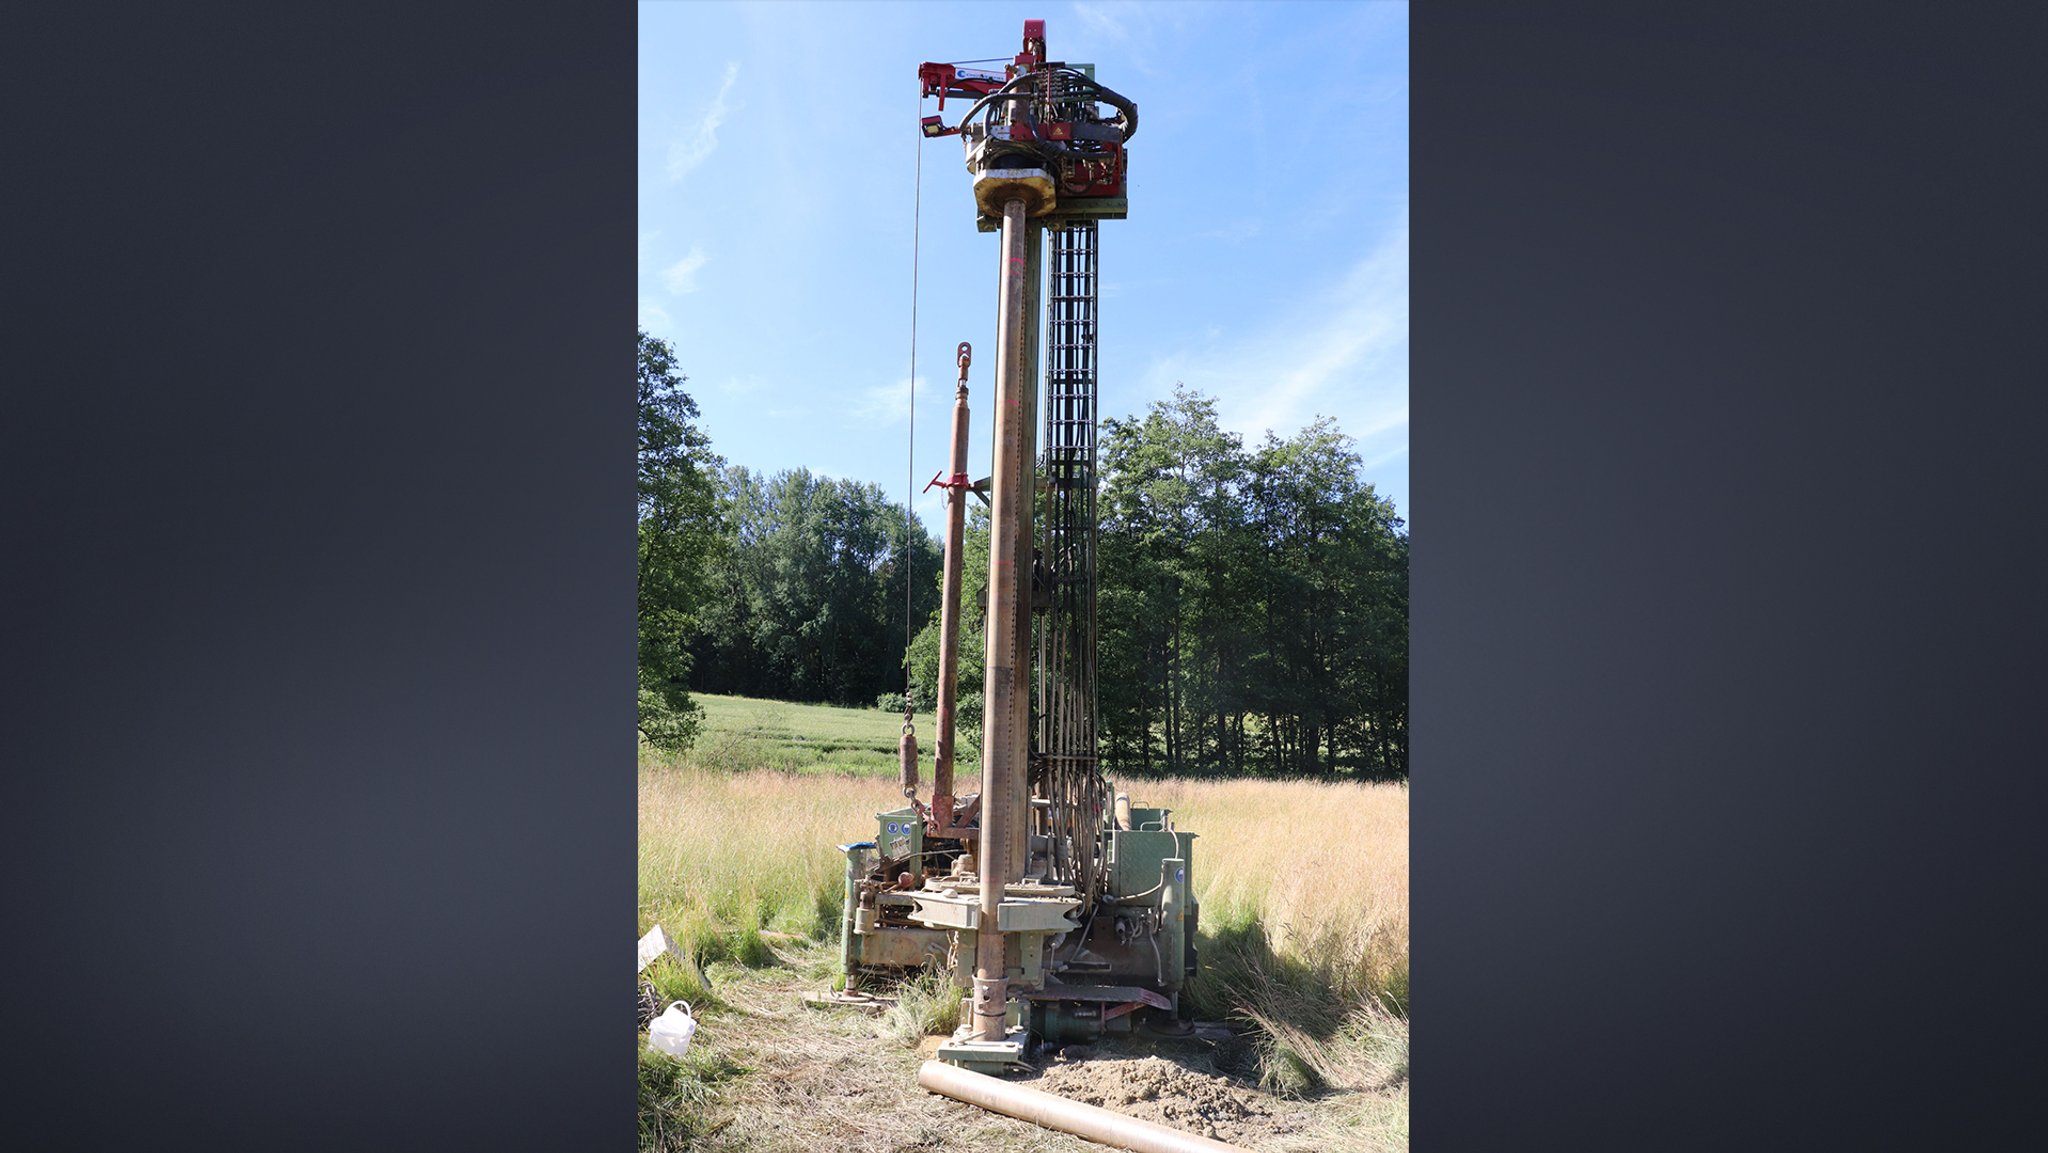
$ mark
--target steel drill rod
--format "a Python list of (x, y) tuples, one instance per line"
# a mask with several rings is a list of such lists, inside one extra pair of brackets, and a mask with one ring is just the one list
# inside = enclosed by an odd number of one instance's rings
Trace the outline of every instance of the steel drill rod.
[(1044, 1127), (1136, 1153), (1250, 1153), (1241, 1147), (1058, 1096), (930, 1059), (919, 1067), (918, 1084), (929, 1091)]
[(962, 341), (956, 354), (960, 372), (952, 418), (952, 443), (948, 477), (946, 534), (944, 543), (940, 629), (940, 664), (937, 689), (933, 811), (933, 832), (943, 835), (954, 827), (953, 774), (954, 770), (959, 622), (964, 548), (965, 483), (970, 419), (967, 378), (971, 355), (970, 345)]
[(979, 855), (979, 918), (972, 1000), (974, 1037), (988, 1041), (1004, 1040), (1007, 991), (1004, 937), (999, 928), (999, 909), (1009, 878), (1011, 824), (1023, 814), (1013, 814), (1008, 799), (1022, 759), (1013, 749), (1015, 718), (1013, 700), (1020, 688), (1015, 616), (1019, 612), (1020, 572), (1014, 528), (1027, 493), (1020, 491), (1024, 393), (1032, 383), (1021, 370), (1020, 344), (1025, 330), (1026, 224), (1024, 201), (1015, 198), (1005, 203), (1001, 230), (1002, 258), (994, 422), (995, 441), (992, 474), (992, 519), (985, 657), (983, 773)]
[[(1044, 225), (1026, 218), (1019, 223), (1023, 261), (1022, 284), (1010, 348), (1017, 375), (1018, 418), (1015, 431), (1016, 447), (1013, 462), (1016, 493), (1011, 523), (1015, 537), (1017, 584), (1010, 621), (1015, 633), (1016, 674), (1009, 730), (1012, 768), (1008, 777), (1011, 826), (1007, 842), (1006, 880), (1022, 880), (1030, 864), (1029, 848), (1033, 815), (1028, 768), (1031, 736), (1031, 659), (1032, 645), (1031, 576), (1035, 567), (1036, 438), (1039, 383), (1040, 286), (1043, 276)], [(1014, 946), (1006, 946), (1006, 966), (1020, 963)]]

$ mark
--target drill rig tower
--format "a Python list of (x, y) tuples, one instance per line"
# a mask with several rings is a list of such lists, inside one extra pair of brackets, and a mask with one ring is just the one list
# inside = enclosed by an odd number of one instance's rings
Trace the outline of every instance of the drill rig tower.
[[(917, 799), (918, 749), (907, 725), (902, 750), (904, 809), (878, 814), (878, 840), (843, 846), (848, 860), (842, 960), (846, 986), (924, 966), (944, 967), (969, 996), (959, 1032), (938, 1050), (940, 1059), (983, 1072), (1011, 1068), (1037, 1041), (1083, 1041), (1139, 1023), (1167, 1032), (1186, 1031), (1183, 985), (1195, 966), (1190, 833), (1176, 831), (1165, 809), (1135, 807), (1101, 775), (1096, 746), (1097, 222), (1126, 217), (1127, 143), (1138, 126), (1135, 104), (1095, 81), (1093, 67), (1048, 60), (1043, 21), (1029, 20), (1020, 53), (999, 73), (928, 62), (918, 69), (924, 95), (972, 101), (958, 126), (925, 116), (924, 136), (962, 136), (980, 231), (1000, 233), (992, 476), (976, 485), (965, 478), (969, 347), (960, 345), (951, 475), (933, 479), (949, 497), (936, 751), (930, 804)], [(984, 492), (991, 515), (981, 787), (972, 797), (954, 796), (952, 722), (964, 500)]]

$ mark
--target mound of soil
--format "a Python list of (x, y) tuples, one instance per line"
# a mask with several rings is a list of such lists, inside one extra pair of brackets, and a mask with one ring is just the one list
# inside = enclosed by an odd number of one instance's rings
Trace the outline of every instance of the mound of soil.
[(1299, 1124), (1295, 1111), (1271, 1096), (1216, 1074), (1202, 1072), (1153, 1055), (1140, 1058), (1055, 1059), (1032, 1084), (1034, 1088), (1219, 1140), (1255, 1146), (1264, 1140), (1295, 1130)]

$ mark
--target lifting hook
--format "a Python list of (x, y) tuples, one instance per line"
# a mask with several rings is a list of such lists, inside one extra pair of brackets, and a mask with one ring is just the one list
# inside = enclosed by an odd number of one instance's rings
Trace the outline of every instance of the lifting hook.
[[(972, 489), (972, 483), (964, 473), (956, 473), (948, 479), (942, 469), (927, 484), (922, 491), (929, 491), (934, 487), (945, 489)], [(971, 342), (962, 341), (957, 346), (956, 355), (959, 371), (958, 383), (963, 405), (969, 368), (971, 363)]]

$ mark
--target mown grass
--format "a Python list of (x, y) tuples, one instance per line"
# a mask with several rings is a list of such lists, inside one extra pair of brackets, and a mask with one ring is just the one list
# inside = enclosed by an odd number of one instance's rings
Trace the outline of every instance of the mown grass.
[[(699, 694), (692, 697), (704, 709), (702, 731), (692, 750), (679, 759), (642, 747), (642, 766), (684, 763), (723, 772), (765, 770), (812, 775), (860, 775), (893, 777), (897, 772), (901, 715), (876, 708), (854, 708)], [(914, 721), (927, 765), (934, 738), (932, 714), (922, 713)]]
[[(972, 1149), (986, 1153), (1097, 1153), (1102, 1147), (930, 1094), (916, 1084), (916, 1070), (925, 1052), (890, 1041), (891, 1022), (859, 1011), (818, 1009), (805, 1004), (801, 995), (825, 988), (837, 964), (837, 950), (830, 942), (778, 942), (776, 964), (752, 971), (725, 960), (706, 965), (706, 976), (721, 993), (717, 1006), (703, 1013), (689, 1052), (682, 1062), (642, 1058), (640, 1148), (695, 1153), (802, 1153), (843, 1149), (887, 1153), (937, 1153), (941, 1150)], [(668, 1115), (649, 1119), (649, 1107)]]
[(707, 1046), (694, 1046), (679, 1059), (641, 1044), (639, 1052), (638, 1103), (639, 1146), (647, 1149), (686, 1149), (713, 1129), (708, 1110), (723, 1085), (751, 1071), (726, 1054)]
[[(1297, 1096), (1328, 1089), (1369, 1091), (1355, 1103), (1355, 1133), (1332, 1135), (1333, 1147), (1403, 1147), (1406, 1123), (1408, 934), (1407, 791), (1403, 786), (1238, 780), (1157, 780), (1131, 783), (1134, 802), (1172, 808), (1175, 827), (1198, 833), (1191, 872), (1201, 911), (1198, 939), (1202, 971), (1188, 992), (1200, 1017), (1235, 1021), (1256, 1031), (1257, 1075), (1270, 1089)], [(696, 748), (679, 758), (642, 752), (639, 810), (640, 933), (659, 922), (687, 955), (686, 962), (658, 962), (653, 980), (664, 997), (717, 1007), (719, 972), (775, 964), (785, 954), (818, 958), (838, 932), (844, 859), (836, 845), (873, 836), (875, 813), (900, 806), (895, 755), (900, 714), (705, 696), (705, 728)], [(901, 1044), (949, 1028), (958, 997), (913, 984), (879, 1030)], [(696, 1074), (642, 1061), (642, 1098), (686, 1109), (694, 1099), (682, 1083)], [(919, 718), (920, 738), (929, 741), (929, 719)], [(722, 1081), (697, 1077), (711, 1094)]]

